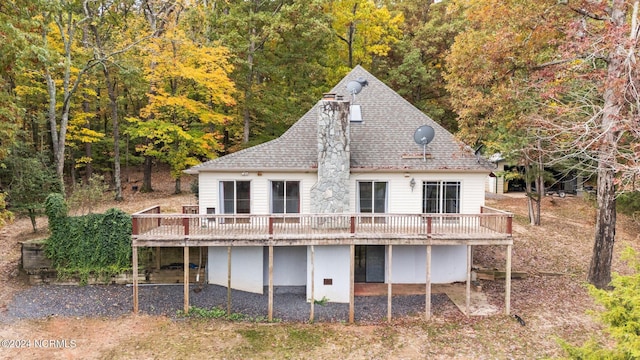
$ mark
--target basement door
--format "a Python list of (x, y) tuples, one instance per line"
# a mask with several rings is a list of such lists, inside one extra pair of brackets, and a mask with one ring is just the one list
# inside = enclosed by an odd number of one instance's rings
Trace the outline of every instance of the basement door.
[(355, 245), (355, 271), (354, 278), (355, 282), (366, 283), (384, 283), (385, 277), (385, 245)]

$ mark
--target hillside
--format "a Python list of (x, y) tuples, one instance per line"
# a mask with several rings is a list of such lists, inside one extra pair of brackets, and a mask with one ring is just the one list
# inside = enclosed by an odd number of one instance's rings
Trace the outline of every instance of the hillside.
[[(543, 203), (542, 227), (532, 227), (527, 223), (526, 199), (521, 197), (501, 197), (487, 200), (489, 206), (512, 211), (515, 215), (514, 227), (513, 270), (528, 273), (528, 278), (512, 281), (511, 312), (523, 318), (527, 326), (522, 326), (512, 318), (503, 315), (467, 318), (456, 310), (434, 313), (433, 320), (427, 323), (416, 317), (397, 319), (391, 324), (366, 325), (324, 324), (261, 324), (206, 320), (175, 321), (164, 317), (126, 316), (116, 319), (94, 318), (65, 318), (51, 317), (39, 320), (19, 321), (4, 325), (0, 331), (0, 339), (60, 339), (75, 340), (75, 347), (63, 349), (0, 349), (0, 358), (29, 358), (33, 357), (64, 358), (207, 358), (211, 356), (221, 358), (356, 358), (536, 358), (561, 356), (562, 352), (557, 343), (559, 337), (577, 345), (601, 331), (601, 326), (586, 312), (595, 307), (584, 286), (591, 251), (594, 223), (594, 210), (591, 202), (575, 197), (546, 197)], [(27, 286), (18, 275), (19, 241), (35, 236), (44, 236), (44, 231), (32, 236), (28, 219), (19, 219), (15, 223), (0, 230), (0, 280), (3, 289), (0, 295), (0, 312), (14, 294)], [(130, 212), (157, 204), (178, 210), (180, 205), (194, 203), (195, 199), (188, 191), (188, 185), (183, 185), (184, 195), (171, 195), (174, 183), (159, 176), (154, 185), (158, 191), (150, 194), (133, 193), (127, 188), (125, 202), (118, 204), (108, 201), (101, 205), (105, 208), (116, 206)], [(613, 269), (619, 272), (629, 271), (619, 259), (620, 251), (627, 246), (640, 247), (640, 226), (620, 215)], [(474, 257), (474, 265), (502, 269), (505, 263), (504, 248), (477, 248)], [(504, 281), (484, 281), (480, 282), (490, 301), (502, 308)]]

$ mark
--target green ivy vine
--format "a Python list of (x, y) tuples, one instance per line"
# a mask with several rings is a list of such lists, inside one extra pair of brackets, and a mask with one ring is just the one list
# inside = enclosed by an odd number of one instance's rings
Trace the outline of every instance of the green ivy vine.
[(109, 209), (103, 214), (90, 214), (82, 216), (72, 217), (68, 216), (68, 207), (61, 194), (50, 194), (45, 203), (46, 213), (49, 219), (50, 236), (46, 242), (46, 254), (50, 259), (60, 278), (79, 277), (82, 284), (86, 284), (90, 275), (103, 279), (131, 269), (131, 239), (132, 223), (131, 216), (118, 209)]

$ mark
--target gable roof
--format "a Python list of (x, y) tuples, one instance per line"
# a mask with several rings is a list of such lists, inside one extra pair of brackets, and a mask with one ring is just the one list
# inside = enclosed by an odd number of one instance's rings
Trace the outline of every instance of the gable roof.
[[(362, 77), (369, 82), (356, 97), (354, 104), (360, 104), (363, 122), (350, 124), (351, 141), (350, 145), (351, 171), (453, 171), (457, 170), (490, 172), (491, 168), (487, 161), (476, 156), (472, 149), (460, 142), (450, 133), (360, 66), (356, 67), (329, 92), (344, 96), (345, 101), (352, 99), (346, 88), (348, 82)], [(317, 103), (283, 134), (277, 139), (208, 161), (188, 169), (185, 173), (196, 174), (202, 171), (296, 171), (317, 172), (317, 126), (318, 112)], [(435, 138), (426, 146), (427, 160), (423, 160), (423, 148), (415, 143), (413, 135), (417, 128), (423, 125), (428, 125), (434, 128)]]

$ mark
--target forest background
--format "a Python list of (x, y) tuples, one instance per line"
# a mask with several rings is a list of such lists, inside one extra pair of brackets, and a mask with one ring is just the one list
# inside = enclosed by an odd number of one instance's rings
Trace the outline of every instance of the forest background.
[[(51, 191), (71, 192), (78, 182), (88, 183), (94, 174), (104, 176), (118, 201), (123, 199), (121, 168), (144, 167), (141, 191), (152, 191), (152, 164), (169, 164), (177, 192), (181, 191), (181, 171), (206, 159), (214, 158), (278, 137), (354, 66), (360, 64), (469, 145), (488, 155), (499, 153), (510, 162), (524, 166), (527, 180), (532, 224), (539, 223), (546, 168), (557, 168), (597, 182), (597, 208), (594, 252), (588, 280), (600, 288), (609, 285), (616, 219), (615, 201), (621, 192), (635, 191), (640, 159), (637, 49), (638, 41), (638, 1), (586, 1), (448, 0), (432, 2), (417, 0), (279, 0), (216, 1), (212, 0), (13, 0), (0, 3), (0, 183), (2, 207), (35, 215), (42, 207), (44, 197)], [(3, 209), (2, 219), (12, 216)]]

